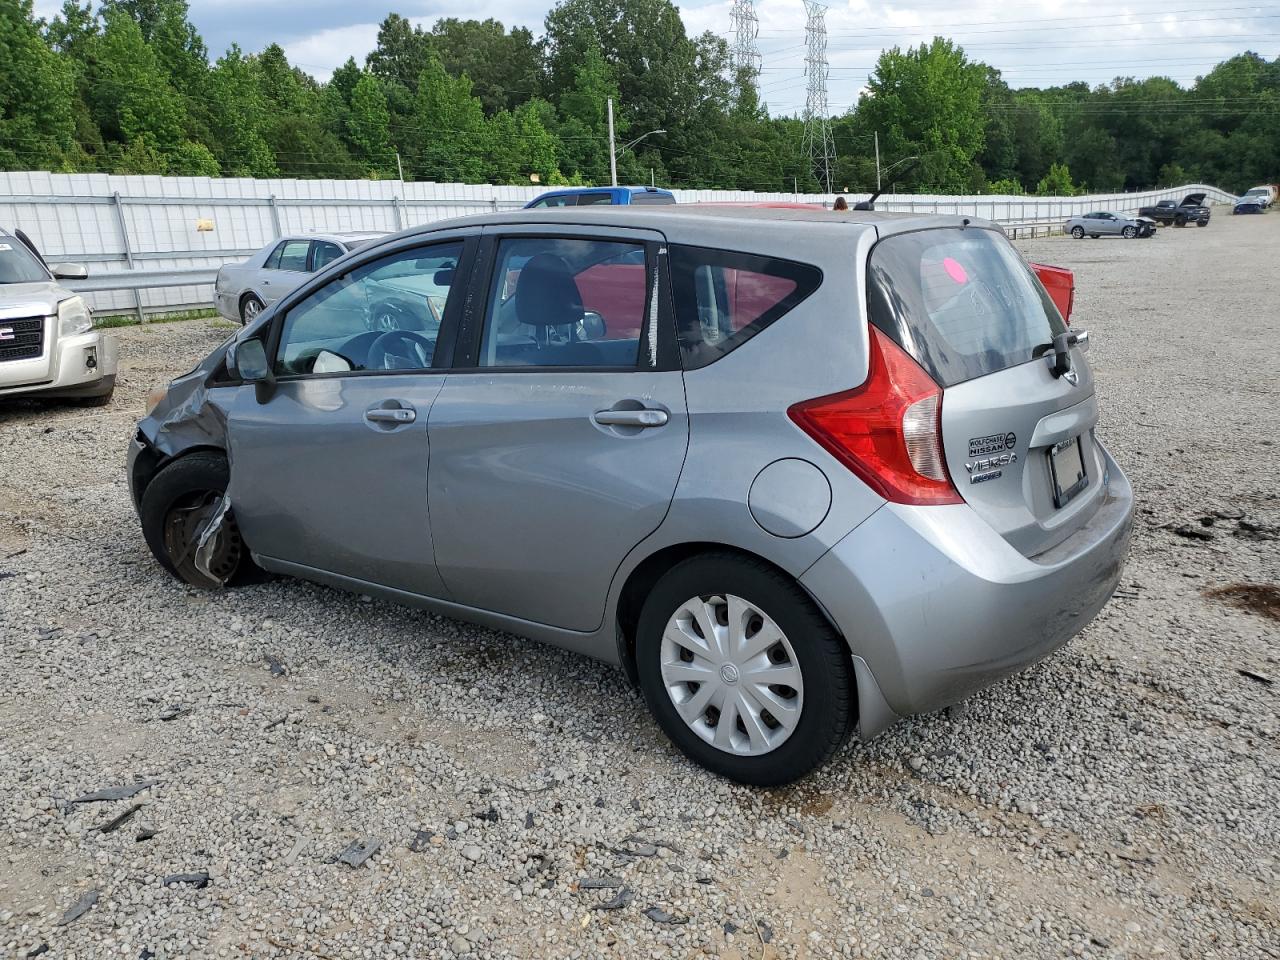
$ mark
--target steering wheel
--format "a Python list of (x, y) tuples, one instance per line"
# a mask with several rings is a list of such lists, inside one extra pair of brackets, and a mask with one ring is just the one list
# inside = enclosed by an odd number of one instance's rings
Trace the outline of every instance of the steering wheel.
[(431, 366), (434, 349), (434, 341), (417, 332), (405, 330), (391, 330), (380, 335), (369, 347), (366, 365), (366, 369), (399, 370), (415, 370), (426, 369)]

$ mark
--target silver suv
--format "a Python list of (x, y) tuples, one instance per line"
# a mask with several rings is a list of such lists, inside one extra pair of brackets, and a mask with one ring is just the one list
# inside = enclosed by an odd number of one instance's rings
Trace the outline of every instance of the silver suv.
[(88, 274), (85, 267), (76, 263), (47, 266), (25, 236), (0, 230), (0, 399), (14, 397), (77, 399), (88, 405), (106, 405), (112, 397), (117, 371), (116, 339), (94, 329), (90, 311), (82, 298), (57, 283), (64, 279), (82, 279)]
[[(1122, 570), (1133, 510), (1130, 484), (1094, 434), (1099, 412), (1083, 334), (1069, 329), (1031, 270), (995, 225), (974, 220), (879, 213), (674, 206), (522, 212), (456, 220), (399, 234), (361, 250), (308, 281), (171, 386), (140, 425), (129, 456), (129, 479), (146, 538), (161, 565), (188, 582), (218, 587), (259, 568), (412, 604), (616, 662), (639, 686), (662, 728), (689, 757), (730, 778), (763, 786), (795, 780), (826, 760), (854, 729), (866, 740), (905, 715), (935, 710), (1040, 659), (1082, 629), (1108, 600)], [(393, 298), (405, 324), (386, 331), (367, 322)]]

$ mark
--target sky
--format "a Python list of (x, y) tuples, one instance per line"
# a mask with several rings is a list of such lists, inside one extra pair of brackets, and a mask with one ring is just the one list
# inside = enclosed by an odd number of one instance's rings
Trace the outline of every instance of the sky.
[[(829, 65), (828, 101), (831, 114), (845, 112), (855, 101), (882, 48), (912, 46), (941, 34), (959, 42), (972, 57), (999, 68), (1011, 86), (1048, 86), (1081, 79), (1095, 85), (1120, 76), (1169, 76), (1187, 86), (1221, 60), (1248, 49), (1274, 60), (1280, 53), (1280, 0), (1250, 4), (1229, 0), (1119, 0), (1026, 0), (1020, 3), (974, 0), (962, 5), (952, 0), (832, 0), (826, 15)], [(233, 42), (254, 53), (275, 41), (283, 46), (292, 62), (323, 80), (351, 55), (360, 62), (376, 42), (378, 23), (393, 10), (427, 28), (440, 17), (495, 18), (507, 25), (524, 25), (541, 35), (543, 18), (553, 0), (377, 0), (292, 0), (189, 0), (192, 19), (216, 58)], [(806, 98), (803, 0), (755, 0), (760, 27), (757, 43), (762, 55), (761, 94), (775, 116), (801, 112)], [(730, 0), (676, 0), (690, 35), (708, 30), (730, 38)], [(37, 16), (54, 16), (62, 0), (37, 0)]]

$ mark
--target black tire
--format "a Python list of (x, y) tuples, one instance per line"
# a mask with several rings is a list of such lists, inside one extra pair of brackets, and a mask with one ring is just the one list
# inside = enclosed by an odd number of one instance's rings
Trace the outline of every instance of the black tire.
[(104, 407), (110, 404), (113, 397), (114, 389), (105, 394), (95, 396), (79, 398), (76, 402), (78, 406), (92, 408)]
[(1137, 229), (1132, 226), (1125, 226), (1122, 231), (1122, 236), (1126, 239), (1132, 239), (1136, 237), (1137, 233)]
[(222, 499), (229, 482), (229, 465), (224, 455), (210, 451), (197, 451), (168, 464), (146, 486), (139, 509), (144, 537), (155, 558), (174, 577), (191, 585), (210, 589), (236, 582), (255, 569), (232, 516), (225, 522), (215, 562), (211, 565), (223, 580), (211, 580), (195, 567), (193, 553), (175, 555), (184, 543), (189, 543), (193, 528)]
[(1080, 226), (1072, 227), (1071, 236), (1076, 239), (1083, 239), (1085, 235), (1084, 229)]
[(1208, 220), (1198, 220), (1197, 223), (1197, 227), (1202, 228), (1208, 226)]
[(241, 297), (239, 308), (240, 317), (242, 325), (246, 325), (265, 309), (265, 303), (255, 294), (249, 293)]
[(1175, 219), (1174, 224), (1175, 227), (1185, 227), (1186, 223), (1186, 219), (1181, 217)]
[[(826, 762), (847, 738), (855, 723), (855, 688), (845, 642), (794, 581), (763, 562), (727, 553), (708, 553), (691, 558), (676, 565), (657, 582), (644, 602), (637, 630), (636, 649), (639, 683), (652, 714), (669, 738), (691, 760), (728, 779), (755, 786), (777, 786), (798, 780)], [(661, 673), (661, 644), (667, 622), (679, 607), (691, 598), (727, 594), (740, 596), (771, 616), (791, 644), (804, 684), (801, 716), (792, 734), (770, 752), (754, 756), (737, 755), (720, 750), (694, 733), (681, 717), (666, 690)]]

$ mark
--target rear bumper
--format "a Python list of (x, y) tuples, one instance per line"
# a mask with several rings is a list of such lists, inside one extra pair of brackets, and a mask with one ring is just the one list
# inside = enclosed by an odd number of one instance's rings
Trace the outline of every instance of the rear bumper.
[(215, 308), (218, 314), (224, 318), (238, 323), (242, 321), (239, 309), (239, 298), (235, 293), (231, 294), (215, 291)]
[(1104, 449), (1109, 474), (1103, 504), (1085, 527), (1034, 561), (1015, 551), (967, 506), (913, 507), (887, 504), (840, 542), (803, 575), (801, 582), (824, 607), (849, 642), (852, 654), (864, 662), (891, 713), (861, 704), (864, 739), (880, 731), (893, 717), (934, 711), (1040, 660), (1082, 630), (1108, 601), (1121, 576), (1133, 518), (1133, 488)]
[(34, 382), (5, 383), (6, 366), (0, 363), (0, 397), (14, 396), (52, 398), (78, 398), (104, 396), (112, 391), (116, 380), (118, 351), (116, 338), (98, 330), (92, 330), (86, 333), (71, 337), (60, 337), (54, 342), (55, 355), (51, 364), (44, 367), (44, 376)]

